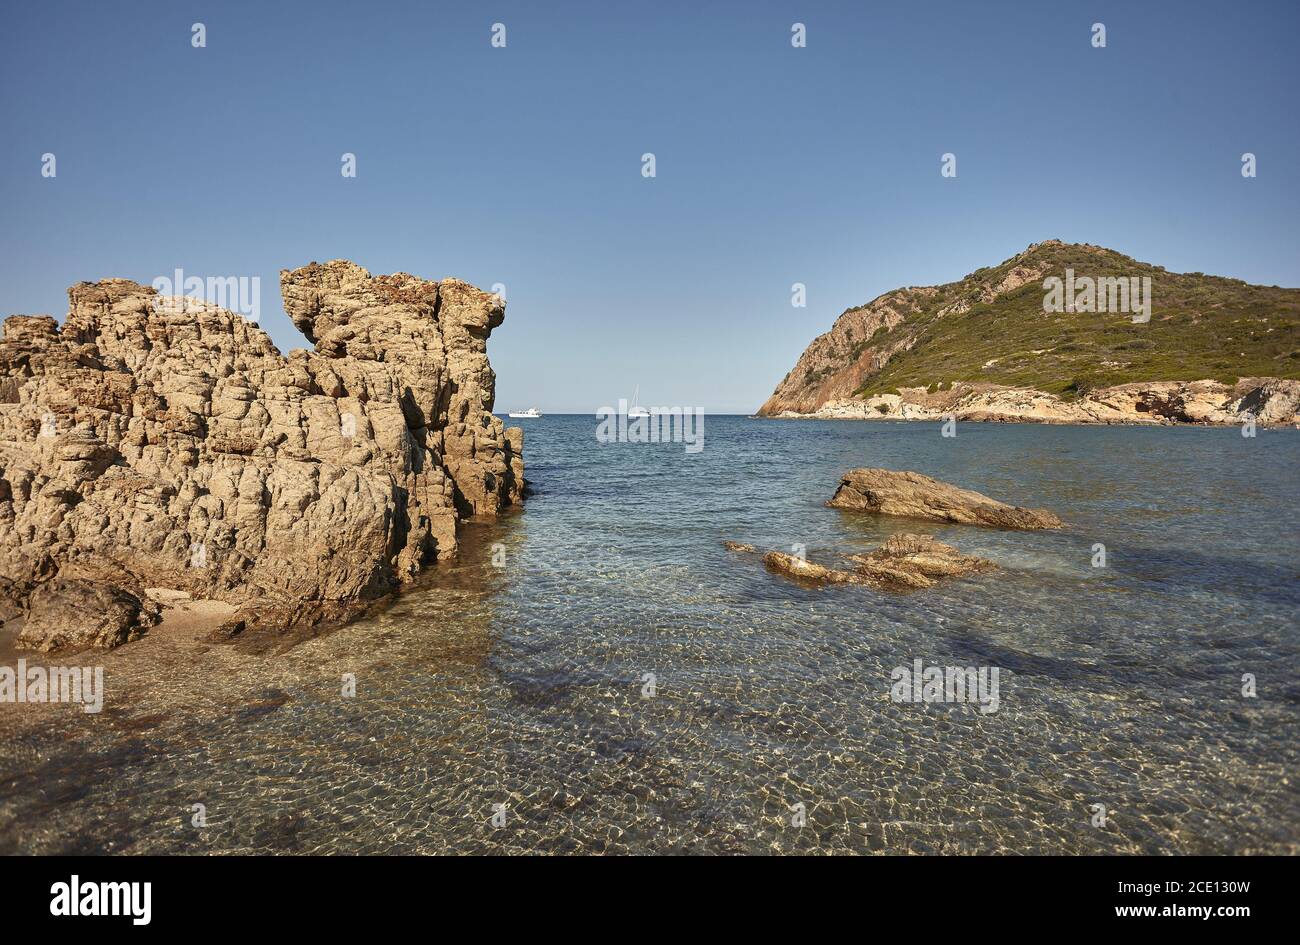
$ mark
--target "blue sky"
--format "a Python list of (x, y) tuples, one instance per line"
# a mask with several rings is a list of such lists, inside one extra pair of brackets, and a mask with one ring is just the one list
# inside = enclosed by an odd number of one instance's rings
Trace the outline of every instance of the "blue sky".
[[(1300, 286), (1297, 2), (993, 3), (451, 3), (42, 2), (9, 6), (0, 43), (0, 313), (65, 312), (67, 285), (116, 275), (148, 282), (181, 266), (188, 274), (261, 276), (264, 326), (284, 351), (304, 343), (280, 309), (278, 269), (342, 256), (379, 271), (507, 286), (507, 321), (490, 342), (500, 408), (589, 413), (640, 386), (642, 402), (748, 413), (765, 399), (807, 343), (845, 309), (895, 287), (951, 281), (1047, 237), (1101, 244), (1177, 271), (1206, 271), (1268, 284)], [(791, 283), (807, 284), (808, 308), (791, 308)], [(957, 179), (939, 176), (942, 153), (957, 155)], [(1091, 48), (1091, 23), (1106, 23), (1107, 48)], [(1258, 178), (1242, 179), (1239, 158), (1257, 154)], [(807, 49), (791, 48), (793, 22), (806, 23)], [(357, 178), (340, 176), (342, 153), (357, 154)], [(207, 25), (207, 48), (191, 48), (193, 22)], [(57, 154), (57, 178), (40, 176), (44, 152)], [(489, 45), (493, 22), (506, 24), (506, 48)], [(641, 177), (642, 153), (656, 154), (657, 177)]]

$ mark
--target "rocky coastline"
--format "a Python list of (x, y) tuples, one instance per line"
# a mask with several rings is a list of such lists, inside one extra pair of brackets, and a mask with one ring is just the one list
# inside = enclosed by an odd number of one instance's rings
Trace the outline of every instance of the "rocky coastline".
[(1031, 388), (957, 382), (946, 390), (930, 391), (920, 386), (868, 397), (832, 400), (810, 411), (784, 410), (767, 415), (774, 419), (822, 419), (943, 421), (950, 418), (962, 421), (1059, 424), (1240, 426), (1250, 422), (1262, 427), (1300, 427), (1300, 381), (1275, 378), (1244, 378), (1233, 386), (1211, 380), (1187, 381), (1138, 382), (1097, 389), (1071, 400)]

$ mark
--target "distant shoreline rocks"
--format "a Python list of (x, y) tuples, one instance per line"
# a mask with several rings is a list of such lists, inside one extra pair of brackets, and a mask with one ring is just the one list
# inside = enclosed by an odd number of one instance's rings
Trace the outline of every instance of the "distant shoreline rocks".
[(1246, 378), (1231, 386), (1213, 380), (1141, 382), (1094, 389), (1070, 400), (1032, 388), (958, 382), (943, 390), (931, 391), (924, 387), (902, 388), (896, 393), (879, 394), (863, 399), (850, 398), (830, 401), (807, 413), (789, 409), (762, 415), (774, 419), (826, 419), (936, 421), (951, 419), (970, 422), (1106, 425), (1198, 425), (1237, 426), (1250, 422), (1262, 427), (1300, 427), (1300, 381), (1276, 378)]
[[(1100, 246), (1046, 239), (995, 265), (980, 268), (951, 283), (897, 288), (842, 312), (827, 330), (813, 339), (757, 412), (761, 417), (924, 420), (1085, 424), (1186, 424), (1300, 426), (1300, 290), (1193, 272), (1177, 273)], [(1073, 312), (1057, 296), (1063, 274), (1068, 287), (1076, 274), (1098, 294)], [(1132, 286), (1143, 285), (1141, 304), (1134, 305)]]

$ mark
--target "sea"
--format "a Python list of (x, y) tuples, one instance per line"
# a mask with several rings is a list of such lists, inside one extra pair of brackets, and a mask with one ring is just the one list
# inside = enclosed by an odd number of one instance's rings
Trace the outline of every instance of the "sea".
[[(1300, 431), (1226, 428), (958, 424), (952, 437), (938, 423), (789, 420), (707, 415), (700, 450), (678, 442), (607, 442), (593, 416), (549, 415), (523, 424), (529, 498), (500, 519), (465, 524), (459, 556), (434, 567), (381, 611), (321, 636), (210, 644), (171, 640), (158, 630), (113, 652), (67, 658), (105, 668), (105, 708), (94, 715), (68, 705), (0, 704), (0, 853), (1250, 854), (1300, 852)], [(862, 465), (920, 472), (1016, 505), (1050, 509), (1067, 523), (1060, 531), (1017, 532), (880, 517), (826, 506), (845, 471)], [(780, 550), (833, 566), (899, 532), (930, 534), (998, 567), (913, 592), (796, 583), (764, 567), (760, 552)], [(998, 671), (997, 704), (898, 698), (898, 673), (917, 666)], [(724, 540), (753, 544), (759, 554), (728, 551)]]

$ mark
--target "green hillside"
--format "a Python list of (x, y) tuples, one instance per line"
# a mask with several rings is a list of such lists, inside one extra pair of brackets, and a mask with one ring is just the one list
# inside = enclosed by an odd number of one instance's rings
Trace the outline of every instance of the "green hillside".
[[(1215, 379), (1229, 384), (1248, 376), (1300, 378), (1300, 290), (1251, 285), (1239, 280), (1196, 273), (1177, 274), (1101, 247), (1047, 242), (997, 266), (978, 270), (960, 281), (943, 285), (899, 325), (855, 342), (855, 349), (891, 350), (912, 341), (910, 349), (897, 351), (879, 371), (869, 375), (855, 393), (862, 397), (904, 387), (940, 387), (957, 380), (1031, 387), (1069, 397), (1083, 390), (1134, 381)], [(1151, 277), (1151, 321), (1137, 324), (1126, 314), (1043, 313), (1043, 280), (1052, 274), (1063, 278), (1068, 267), (1079, 277)], [(989, 286), (996, 286), (1017, 266), (1039, 270), (1038, 277), (987, 302)], [(972, 306), (967, 311), (939, 313), (964, 299)]]

